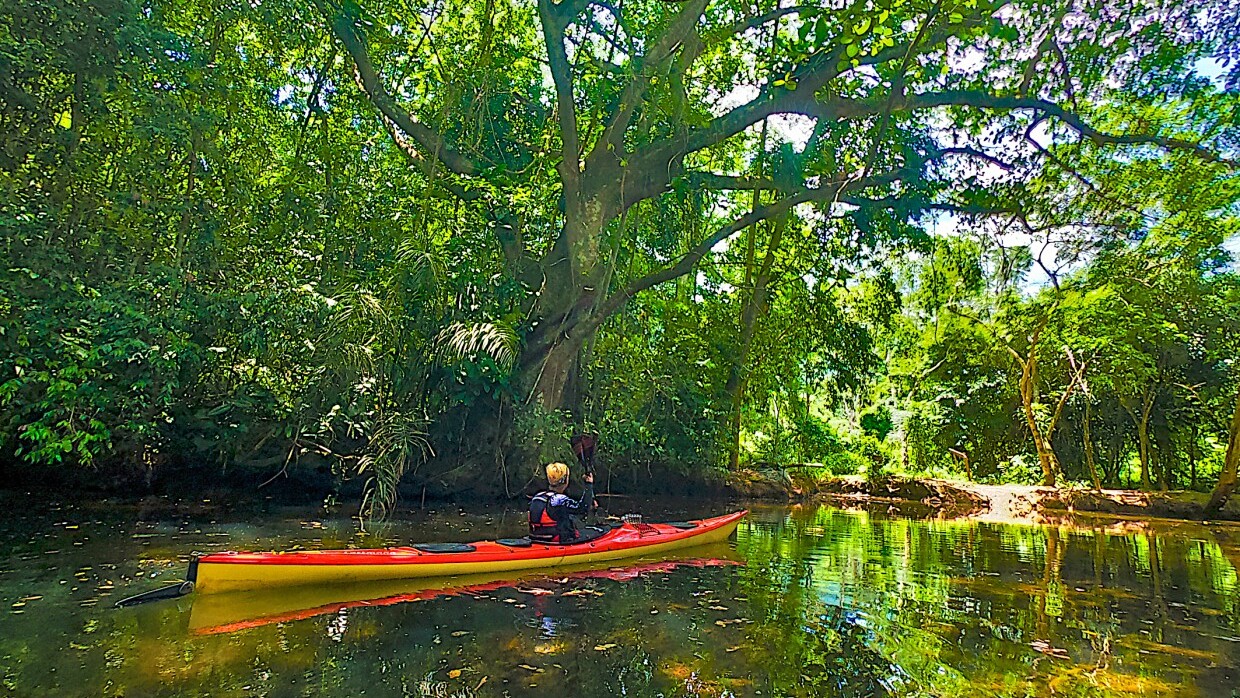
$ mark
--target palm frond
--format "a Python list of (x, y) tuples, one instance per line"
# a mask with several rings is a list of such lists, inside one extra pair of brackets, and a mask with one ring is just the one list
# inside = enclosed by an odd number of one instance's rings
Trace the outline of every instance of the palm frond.
[(447, 272), (442, 258), (421, 248), (411, 239), (406, 239), (400, 243), (396, 252), (396, 264), (388, 281), (388, 292), (390, 298), (415, 300), (430, 307), (442, 305), (447, 284)]
[(520, 341), (516, 330), (505, 324), (491, 322), (477, 323), (465, 323), (457, 322), (450, 325), (440, 332), (436, 339), (437, 353), (442, 361), (457, 361), (473, 359), (479, 356), (489, 356), (505, 371), (510, 371), (515, 363)]
[(418, 466), (428, 458), (434, 456), (433, 448), (427, 438), (427, 419), (422, 416), (404, 413), (394, 413), (384, 419), (371, 438), (366, 454), (359, 460), (358, 473), (370, 472), (371, 476), (366, 485), (361, 505), (361, 514), (369, 522), (385, 521), (394, 509), (397, 499), (399, 482), (408, 472), (416, 472)]

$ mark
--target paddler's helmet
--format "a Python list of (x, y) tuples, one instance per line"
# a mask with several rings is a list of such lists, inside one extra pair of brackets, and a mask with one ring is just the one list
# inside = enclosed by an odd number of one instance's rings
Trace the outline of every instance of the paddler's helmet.
[(569, 476), (569, 467), (565, 463), (559, 462), (553, 462), (548, 464), (545, 468), (546, 475), (549, 485), (553, 487), (567, 483)]

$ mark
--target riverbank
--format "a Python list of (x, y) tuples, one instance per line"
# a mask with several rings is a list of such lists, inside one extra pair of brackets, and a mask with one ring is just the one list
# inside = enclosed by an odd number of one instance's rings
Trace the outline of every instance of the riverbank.
[[(1096, 514), (1125, 518), (1155, 518), (1200, 522), (1208, 493), (1184, 491), (1152, 492), (1107, 489), (1059, 488), (1011, 484), (987, 485), (957, 480), (887, 477), (874, 484), (862, 476), (841, 476), (819, 479), (796, 469), (744, 469), (721, 477), (702, 478), (666, 473), (657, 478), (602, 475), (595, 491), (605, 510), (638, 509), (641, 502), (670, 498), (693, 502), (732, 502), (742, 506), (752, 502), (805, 503), (818, 502), (848, 509), (876, 510), (918, 518), (961, 518), (1000, 523), (1048, 523), (1079, 514)], [(266, 478), (264, 486), (233, 474), (231, 478), (213, 483), (194, 478), (147, 489), (117, 486), (96, 480), (85, 483), (70, 480), (32, 484), (10, 482), (0, 492), (19, 499), (30, 496), (69, 501), (85, 499), (104, 507), (131, 511), (136, 518), (165, 515), (212, 515), (238, 508), (262, 510), (267, 507), (300, 506), (329, 511), (354, 512), (362, 496), (361, 480), (333, 483), (301, 477)], [(443, 505), (485, 507), (535, 494), (539, 481), (531, 479), (506, 496), (406, 483), (401, 487), (397, 510), (423, 510)], [(1211, 520), (1240, 522), (1240, 497), (1235, 497)]]
[[(843, 476), (817, 480), (776, 471), (746, 470), (727, 480), (726, 488), (732, 496), (744, 499), (768, 499), (790, 501), (820, 501), (848, 508), (884, 505), (906, 512), (920, 510), (928, 514), (950, 518), (969, 518), (989, 522), (1045, 523), (1078, 513), (1094, 513), (1128, 517), (1154, 517), (1178, 520), (1201, 521), (1209, 494), (1189, 491), (1143, 492), (1134, 490), (1062, 488), (1011, 484), (987, 485), (962, 481), (889, 477), (874, 484), (859, 476)], [(1240, 521), (1240, 498), (1233, 498), (1220, 512), (1209, 519), (1218, 521)]]

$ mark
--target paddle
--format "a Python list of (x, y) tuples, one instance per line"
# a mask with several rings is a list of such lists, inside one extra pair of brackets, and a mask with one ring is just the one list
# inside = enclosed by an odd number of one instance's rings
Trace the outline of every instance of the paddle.
[(133, 606), (153, 601), (177, 598), (194, 592), (199, 553), (194, 553), (191, 557), (186, 576), (186, 580), (124, 598), (115, 603), (115, 607), (119, 608)]
[(176, 598), (187, 595), (193, 591), (195, 584), (191, 581), (183, 581), (128, 597), (116, 602), (115, 606), (119, 608), (133, 606), (153, 601)]
[(594, 474), (594, 459), (598, 441), (598, 434), (586, 434), (584, 433), (575, 435), (571, 438), (570, 443), (579, 463), (587, 474)]
[[(598, 435), (591, 433), (584, 433), (571, 436), (570, 443), (575, 455), (585, 474), (594, 475), (594, 459), (598, 441)], [(587, 509), (587, 517), (596, 504), (592, 497)]]

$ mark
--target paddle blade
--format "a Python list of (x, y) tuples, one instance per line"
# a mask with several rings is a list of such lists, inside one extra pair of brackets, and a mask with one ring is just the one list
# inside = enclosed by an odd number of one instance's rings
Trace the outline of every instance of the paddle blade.
[(133, 606), (153, 601), (177, 598), (187, 595), (193, 591), (195, 584), (191, 581), (180, 582), (125, 598), (114, 604), (118, 608)]

